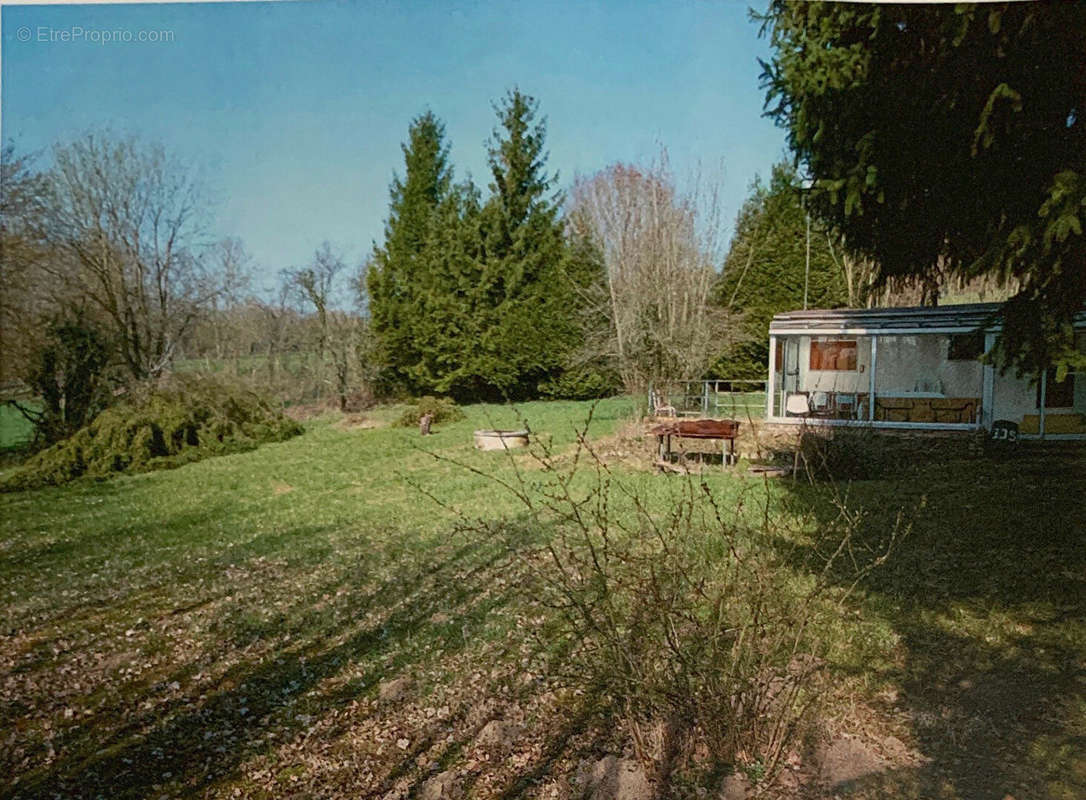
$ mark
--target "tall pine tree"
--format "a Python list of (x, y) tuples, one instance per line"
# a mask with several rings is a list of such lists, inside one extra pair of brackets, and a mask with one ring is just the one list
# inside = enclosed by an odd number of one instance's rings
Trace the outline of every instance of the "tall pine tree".
[(481, 339), (473, 370), (494, 392), (509, 397), (525, 397), (553, 391), (573, 350), (579, 345), (578, 294), (589, 272), (567, 243), (560, 214), (561, 194), (554, 190), (557, 178), (546, 173), (545, 120), (538, 118), (538, 102), (514, 88), (495, 107), (499, 123), (492, 136), (488, 156), (491, 175), (491, 195), (482, 213), (485, 254), (482, 282), (485, 303), (478, 309), (481, 325)]
[(375, 246), (367, 277), (371, 323), (377, 342), (377, 358), (381, 366), (379, 378), (385, 389), (403, 389), (414, 392), (421, 388), (413, 378), (421, 356), (419, 347), (422, 333), (416, 327), (423, 302), (421, 289), (431, 282), (426, 274), (428, 266), (422, 255), (439, 207), (449, 194), (453, 171), (449, 163), (444, 125), (432, 112), (428, 111), (411, 122), (407, 143), (402, 146), (405, 165), (404, 177), (395, 174), (390, 189), (390, 208), (383, 246)]
[(453, 396), (460, 400), (471, 400), (487, 394), (485, 381), (473, 372), (472, 364), (481, 332), (479, 309), (485, 306), (481, 284), (483, 249), (481, 226), (481, 203), (478, 190), (469, 180), (454, 187), (438, 208), (421, 256), (427, 266), (421, 304), (415, 325), (419, 335), (419, 358), (411, 372), (412, 384), (427, 392)]
[(583, 341), (581, 318), (587, 286), (600, 278), (601, 263), (594, 251), (566, 237), (560, 213), (562, 198), (554, 189), (556, 178), (546, 173), (545, 132), (536, 101), (514, 89), (495, 107), (500, 121), (489, 147), (491, 193), (485, 204), (471, 181), (453, 186), (441, 125), (429, 113), (413, 121), (409, 144), (405, 146), (406, 178), (394, 180), (385, 244), (375, 250), (368, 276), (372, 325), (379, 342), (385, 388), (450, 395), (462, 401), (550, 396), (597, 396), (612, 389), (614, 381), (590, 369), (568, 369), (571, 357)]
[(1082, 357), (1075, 352), (1072, 321), (1086, 301), (1086, 3), (801, 3), (773, 0), (761, 19), (774, 51), (762, 74), (768, 113), (786, 130), (794, 156), (816, 180), (811, 209), (878, 265), (879, 279), (919, 279), (927, 285), (927, 302), (935, 302), (947, 276), (967, 280), (988, 276), (1016, 292), (1004, 308), (997, 352), (1005, 363), (1032, 374), (1052, 364), (1073, 367)]

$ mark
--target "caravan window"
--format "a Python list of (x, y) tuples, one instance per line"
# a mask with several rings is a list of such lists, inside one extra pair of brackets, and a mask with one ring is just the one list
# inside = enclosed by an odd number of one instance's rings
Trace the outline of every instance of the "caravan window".
[(812, 339), (810, 345), (809, 369), (813, 371), (857, 371), (857, 344), (856, 340), (834, 339)]

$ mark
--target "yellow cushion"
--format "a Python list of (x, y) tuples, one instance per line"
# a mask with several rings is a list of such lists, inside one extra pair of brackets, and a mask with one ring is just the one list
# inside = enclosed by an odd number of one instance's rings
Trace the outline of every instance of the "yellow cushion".
[[(1086, 416), (1074, 413), (1045, 414), (1045, 434), (1079, 434), (1086, 433)], [(1038, 434), (1040, 427), (1040, 414), (1028, 414), (1023, 416), (1019, 432), (1031, 434)]]
[(929, 403), (922, 403), (918, 400), (909, 416), (908, 421), (918, 423), (931, 423), (936, 421), (934, 412)]
[(1061, 434), (1086, 433), (1086, 419), (1080, 414), (1056, 414), (1045, 416), (1045, 432), (1052, 434)]

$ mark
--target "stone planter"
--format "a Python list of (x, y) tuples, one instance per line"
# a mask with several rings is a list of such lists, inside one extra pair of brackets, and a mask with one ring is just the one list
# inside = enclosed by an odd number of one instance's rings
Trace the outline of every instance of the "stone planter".
[(474, 434), (474, 441), (476, 449), (485, 450), (500, 450), (527, 447), (529, 439), (529, 432), (525, 430), (510, 431), (506, 430), (476, 430)]

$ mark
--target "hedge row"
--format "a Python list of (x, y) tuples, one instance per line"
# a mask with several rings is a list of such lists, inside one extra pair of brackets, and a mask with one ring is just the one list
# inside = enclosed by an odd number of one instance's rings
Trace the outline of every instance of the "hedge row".
[(264, 443), (283, 441), (303, 432), (301, 425), (285, 416), (255, 394), (203, 378), (173, 379), (168, 386), (140, 389), (124, 401), (109, 408), (72, 436), (37, 454), (0, 485), (0, 490), (8, 491), (63, 484), (84, 476), (103, 477), (122, 472), (138, 472), (177, 466), (211, 456), (251, 450)]

